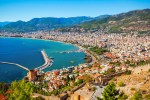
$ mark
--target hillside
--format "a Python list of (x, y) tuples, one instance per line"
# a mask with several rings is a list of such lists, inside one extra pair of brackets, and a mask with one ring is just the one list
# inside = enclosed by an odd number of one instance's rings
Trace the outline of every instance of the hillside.
[(0, 22), (0, 27), (2, 27), (12, 22)]
[(22, 21), (13, 22), (6, 25), (1, 29), (1, 31), (16, 32), (29, 32), (34, 31), (45, 30), (49, 30), (61, 28), (64, 28), (79, 24), (84, 22), (89, 21), (96, 19), (105, 18), (105, 16), (100, 16), (95, 18), (83, 16), (79, 17), (76, 17), (62, 18), (47, 17), (43, 18), (35, 18), (31, 20), (26, 22)]
[(119, 76), (113, 79), (113, 81), (117, 84), (117, 88), (121, 90), (119, 91), (123, 91), (127, 96), (128, 94), (129, 98), (133, 97), (134, 94), (140, 91), (140, 94), (141, 92), (143, 98), (145, 98), (142, 100), (149, 100), (150, 98), (150, 65), (146, 65), (137, 67), (131, 69), (132, 73), (133, 74), (127, 75), (125, 75)]
[(125, 13), (117, 14), (119, 15), (114, 15), (104, 18), (100, 20), (95, 20), (83, 23), (76, 26), (77, 27), (87, 29), (92, 29), (105, 30), (109, 33), (116, 33), (125, 32), (138, 31), (140, 33), (150, 33), (149, 30), (150, 32), (150, 9), (146, 9), (142, 10), (136, 10)]
[(53, 29), (66, 27), (81, 23), (82, 22), (89, 21), (87, 20), (92, 20), (92, 18), (88, 17), (81, 16), (83, 17), (78, 17), (62, 18), (55, 18), (51, 17), (43, 18), (35, 18), (31, 20), (26, 22), (22, 21), (19, 21), (11, 23), (7, 25), (2, 28), (2, 31), (19, 32), (26, 32), (33, 31), (44, 30)]

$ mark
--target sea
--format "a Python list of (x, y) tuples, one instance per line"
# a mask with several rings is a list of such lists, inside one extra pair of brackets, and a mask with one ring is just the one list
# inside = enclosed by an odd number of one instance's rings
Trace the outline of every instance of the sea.
[[(3, 62), (7, 62), (16, 63), (26, 67), (30, 69), (33, 69), (38, 67), (45, 63), (41, 53), (41, 50), (45, 50), (46, 54), (47, 52), (48, 57), (53, 58), (53, 62), (52, 66), (49, 67), (43, 70), (45, 71), (43, 72), (50, 71), (65, 68), (72, 66), (77, 66), (85, 62), (85, 60), (83, 59), (85, 56), (84, 52), (75, 52), (79, 50), (79, 48), (71, 44), (60, 42), (48, 40), (33, 39), (25, 38), (11, 38), (5, 37), (7, 38), (1, 37), (0, 38), (0, 61)], [(4, 64), (0, 64), (0, 82), (5, 82), (9, 83), (13, 81), (22, 79), (23, 78), (27, 75), (27, 71), (19, 67), (14, 65)]]

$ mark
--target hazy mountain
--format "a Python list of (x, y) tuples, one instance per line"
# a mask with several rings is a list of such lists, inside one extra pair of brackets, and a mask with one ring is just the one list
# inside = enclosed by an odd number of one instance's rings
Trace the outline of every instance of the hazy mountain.
[(18, 32), (28, 32), (42, 30), (49, 30), (53, 29), (64, 28), (72, 26), (83, 23), (84, 22), (85, 22), (98, 19), (103, 18), (109, 16), (107, 15), (102, 15), (104, 16), (94, 17), (96, 18), (83, 16), (79, 17), (76, 17), (62, 18), (47, 17), (43, 18), (34, 18), (31, 20), (26, 22), (22, 21), (13, 22), (6, 25), (0, 30), (3, 31)]
[(1, 30), (5, 31), (18, 32), (27, 32), (31, 31), (46, 30), (51, 29), (62, 28), (74, 25), (87, 21), (94, 19), (90, 17), (81, 16), (83, 17), (78, 17), (62, 18), (55, 18), (51, 17), (43, 18), (35, 18), (31, 20), (26, 22), (22, 21), (13, 22), (8, 24), (4, 26)]
[(0, 27), (2, 27), (12, 22), (0, 22)]

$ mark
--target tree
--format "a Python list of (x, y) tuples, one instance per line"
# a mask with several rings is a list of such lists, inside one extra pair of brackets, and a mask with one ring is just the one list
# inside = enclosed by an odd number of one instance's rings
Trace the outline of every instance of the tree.
[[(108, 84), (106, 88), (105, 88), (103, 93), (102, 94), (102, 98), (100, 99), (105, 100), (118, 100), (119, 94), (119, 90), (116, 90), (116, 85), (112, 82)], [(98, 100), (100, 100), (99, 98)]]
[(13, 91), (14, 92), (9, 95), (8, 96), (8, 100), (32, 100), (31, 94), (35, 91), (36, 88), (35, 85), (30, 82), (26, 82), (23, 80), (17, 82), (16, 81), (12, 82), (10, 88), (8, 89)]

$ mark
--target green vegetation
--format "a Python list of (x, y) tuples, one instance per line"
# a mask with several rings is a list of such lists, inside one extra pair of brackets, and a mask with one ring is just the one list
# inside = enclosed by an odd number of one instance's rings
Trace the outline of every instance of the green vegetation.
[(149, 32), (147, 31), (138, 31), (139, 34), (149, 34)]
[[(77, 25), (81, 28), (83, 28), (89, 30), (104, 30), (104, 29), (108, 31), (105, 33), (118, 33), (125, 32), (138, 31), (140, 35), (141, 34), (149, 34), (150, 32), (147, 30), (141, 31), (140, 26), (141, 28), (141, 25), (146, 27), (148, 28), (149, 23), (142, 23), (143, 20), (144, 21), (145, 21), (149, 22), (150, 14), (150, 9), (146, 9), (142, 10), (138, 10), (132, 11), (126, 13), (122, 13), (114, 16), (109, 16), (100, 20), (95, 20), (83, 23), (79, 25)], [(138, 21), (136, 20), (141, 21), (142, 22), (136, 22)], [(140, 27), (138, 29), (134, 27)], [(115, 23), (110, 23), (111, 21)], [(128, 28), (130, 27), (131, 29)], [(134, 26), (133, 28), (132, 26), (133, 26)], [(133, 24), (134, 23), (136, 24)]]
[(96, 91), (96, 87), (92, 87), (91, 89), (92, 91)]
[(126, 86), (125, 85), (122, 81), (118, 83), (118, 86), (122, 87)]
[(115, 89), (117, 88), (116, 87), (114, 83), (109, 83), (106, 88), (105, 88), (103, 93), (102, 94), (103, 98), (102, 96), (102, 100), (116, 100), (117, 99), (119, 95), (119, 91)]
[(83, 76), (83, 80), (84, 82), (89, 83), (93, 81), (93, 79), (89, 74), (88, 76), (87, 74)]
[(50, 93), (55, 95), (55, 96), (59, 95), (60, 91), (59, 93), (59, 90), (55, 90)]
[(99, 98), (98, 96), (97, 100), (124, 100), (128, 98), (125, 94), (121, 92), (121, 93), (118, 92), (120, 91), (116, 89), (116, 85), (112, 82), (108, 84), (104, 90), (104, 92), (102, 94), (102, 98)]
[(125, 74), (128, 75), (129, 75), (133, 72), (131, 70), (127, 70)]
[(6, 25), (1, 29), (2, 31), (15, 32), (29, 32), (43, 30), (50, 30), (60, 28), (64, 28), (79, 24), (82, 22), (94, 19), (90, 17), (80, 16), (82, 17), (78, 17), (62, 18), (56, 18), (52, 17), (42, 18), (35, 18), (31, 20), (26, 22), (22, 21), (20, 21), (9, 23)]
[(123, 64), (119, 61), (115, 62), (111, 62), (109, 63), (115, 66), (121, 66)]
[(141, 60), (137, 62), (132, 62), (128, 60), (124, 63), (127, 64), (129, 66), (133, 67), (145, 65), (150, 63), (150, 59), (148, 60), (144, 61), (146, 60)]
[(96, 46), (97, 47), (92, 47), (89, 49), (99, 55), (103, 54), (104, 52), (108, 52), (110, 51), (106, 49), (108, 48), (100, 48)]
[(130, 90), (134, 91), (135, 90), (136, 90), (133, 86)]
[(24, 80), (21, 80), (17, 82), (16, 81), (12, 82), (10, 88), (8, 89), (14, 92), (12, 94), (11, 92), (8, 96), (9, 99), (7, 100), (31, 100), (32, 99), (31, 94), (36, 91), (36, 86), (33, 84), (29, 82), (26, 83)]
[(88, 45), (84, 45), (83, 47), (87, 49), (89, 49), (87, 48), (91, 46)]
[(144, 99), (146, 100), (150, 100), (150, 94), (146, 94), (148, 95), (145, 95)]
[(115, 26), (111, 27), (111, 29), (107, 32), (112, 33), (120, 33), (121, 32), (121, 28), (118, 26)]
[(142, 95), (140, 91), (139, 91), (135, 93), (131, 99), (132, 100), (143, 100)]
[(34, 85), (34, 84), (30, 82), (26, 82), (25, 80), (21, 80), (19, 81), (15, 81), (13, 82), (9, 85), (5, 83), (0, 83), (0, 94), (4, 94), (8, 99), (9, 100), (42, 100), (44, 99), (36, 98), (37, 99), (32, 98), (32, 94), (35, 93), (37, 93), (45, 95), (50, 95), (51, 93), (43, 91), (42, 88), (47, 86), (45, 84), (41, 85), (42, 84), (36, 85)]
[(102, 74), (106, 75), (113, 74), (117, 71), (115, 69), (110, 68)]
[(62, 90), (63, 92), (71, 90), (71, 86), (62, 86), (61, 88), (61, 92)]
[(150, 69), (147, 71), (150, 72)]
[(79, 85), (84, 82), (82, 81), (84, 80), (80, 79), (78, 81), (74, 83), (74, 86), (78, 86)]

